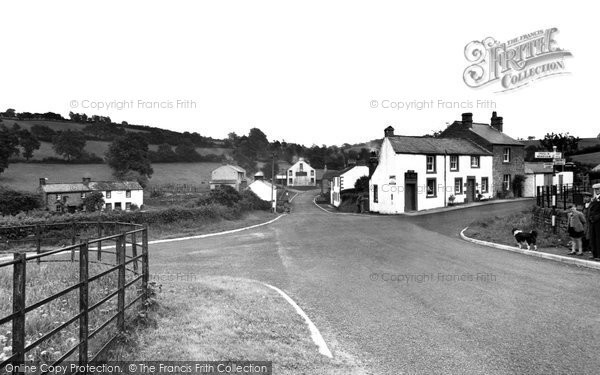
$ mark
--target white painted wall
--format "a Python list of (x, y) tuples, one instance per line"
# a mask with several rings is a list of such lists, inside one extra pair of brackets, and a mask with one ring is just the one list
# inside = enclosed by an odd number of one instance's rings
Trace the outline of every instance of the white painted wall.
[(369, 175), (369, 168), (366, 166), (354, 166), (353, 168), (340, 175), (333, 178), (331, 184), (331, 200), (330, 200), (335, 207), (339, 207), (341, 203), (341, 192), (348, 189), (353, 189), (356, 182), (360, 177), (367, 176)]
[[(471, 168), (470, 155), (459, 155), (459, 171), (450, 171), (450, 156), (436, 155), (436, 173), (426, 173), (426, 155), (402, 154), (396, 154), (387, 138), (385, 138), (380, 151), (379, 164), (370, 181), (370, 211), (388, 214), (404, 213), (404, 184), (405, 174), (409, 169), (417, 172), (417, 203), (419, 211), (446, 206), (449, 195), (456, 195), (455, 203), (463, 203), (466, 197), (466, 190), (467, 176), (474, 176), (476, 180), (476, 190), (480, 190), (482, 177), (488, 177), (488, 192), (482, 194), (484, 198), (491, 198), (494, 191), (492, 169), (493, 160), (492, 156), (480, 156), (480, 168)], [(437, 192), (437, 197), (426, 197), (427, 178), (436, 178)], [(457, 177), (463, 177), (463, 194), (454, 194), (454, 183)], [(378, 202), (374, 202), (374, 188), (377, 184), (378, 196)], [(446, 169), (446, 181), (444, 181), (444, 169)], [(446, 160), (444, 168), (444, 157)]]
[[(302, 157), (297, 162), (288, 169), (287, 174), (287, 186), (316, 186), (316, 173), (315, 169), (310, 166)], [(296, 176), (297, 172), (302, 172), (306, 172), (306, 176)]]
[(131, 190), (131, 194), (130, 198), (126, 198), (126, 190), (112, 190), (111, 193), (111, 197), (107, 199), (107, 191), (102, 191), (105, 203), (105, 209), (107, 204), (111, 204), (113, 211), (115, 207), (115, 203), (121, 202), (121, 209), (124, 210), (126, 209), (126, 203), (131, 203), (137, 205), (139, 209), (143, 204), (143, 190)]
[[(276, 187), (267, 182), (262, 181), (258, 180), (251, 183), (248, 187), (248, 189), (252, 190), (259, 198), (265, 201), (270, 202), (272, 199), (272, 197), (275, 198), (277, 193)], [(272, 193), (273, 191), (273, 195), (271, 195)]]

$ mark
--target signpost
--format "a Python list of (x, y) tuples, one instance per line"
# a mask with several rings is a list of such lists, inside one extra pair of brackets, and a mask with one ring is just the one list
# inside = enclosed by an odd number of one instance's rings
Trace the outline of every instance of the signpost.
[(535, 158), (538, 159), (558, 159), (562, 158), (562, 153), (560, 152), (535, 152)]

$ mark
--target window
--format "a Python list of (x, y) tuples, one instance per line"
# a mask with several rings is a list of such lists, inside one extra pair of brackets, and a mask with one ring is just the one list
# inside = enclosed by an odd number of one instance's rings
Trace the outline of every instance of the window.
[(82, 192), (80, 197), (82, 198), (80, 199), (85, 199), (86, 197), (86, 193), (84, 192)]
[(459, 169), (459, 160), (458, 155), (450, 155), (450, 170), (453, 171), (458, 171)]
[(391, 204), (393, 204), (393, 196), (394, 198), (393, 192), (391, 195), (390, 193)]
[(314, 176), (315, 172), (314, 170), (311, 170), (311, 176)]
[(454, 188), (455, 194), (463, 194), (463, 178), (455, 178), (455, 190)]
[(60, 201), (62, 197), (61, 194), (56, 194), (56, 200), (59, 201)]
[(313, 177), (312, 179), (311, 177), (311, 183), (314, 183), (315, 182)]
[(480, 166), (480, 157), (478, 156), (471, 156), (471, 167), (474, 168), (479, 168)]
[(111, 191), (106, 191), (106, 198), (109, 199), (111, 198)]
[(292, 185), (291, 184), (293, 183), (293, 179), (291, 178), (289, 178), (289, 180), (288, 184)]
[(131, 208), (131, 204), (130, 202), (126, 202), (125, 204), (125, 208), (128, 212)]
[(300, 163), (299, 166), (299, 171), (303, 171), (304, 170), (303, 167), (303, 163)]
[(374, 203), (378, 203), (378, 185), (374, 184), (376, 185), (373, 185), (373, 201)]
[(61, 205), (59, 205), (57, 204), (55, 208), (56, 212), (60, 212), (61, 210)]
[(126, 190), (126, 198), (131, 198), (131, 190)]
[(481, 193), (488, 193), (489, 191), (489, 182), (488, 177), (482, 177), (481, 184)]
[(112, 210), (112, 203), (106, 203), (105, 205), (105, 209), (108, 211)]
[(433, 155), (427, 155), (426, 158), (426, 171), (429, 173), (435, 173), (436, 169), (435, 156)]
[(116, 210), (120, 210), (122, 209), (121, 204), (121, 202), (115, 202), (114, 205), (114, 209)]
[(427, 192), (426, 196), (429, 198), (432, 197), (436, 197), (436, 179), (434, 178), (428, 178), (426, 188), (427, 188)]
[(511, 151), (510, 147), (505, 147), (503, 153), (503, 162), (508, 163), (511, 161)]
[(293, 171), (291, 170), (289, 170), (289, 175), (292, 176), (293, 175)]
[(511, 176), (510, 174), (505, 174), (503, 177), (503, 186), (504, 190), (510, 190), (510, 186)]

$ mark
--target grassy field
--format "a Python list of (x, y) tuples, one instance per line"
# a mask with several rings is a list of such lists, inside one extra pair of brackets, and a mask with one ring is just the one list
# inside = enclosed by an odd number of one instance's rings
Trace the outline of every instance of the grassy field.
[(367, 373), (348, 356), (338, 352), (332, 360), (320, 354), (317, 347), (312, 341), (306, 323), (278, 293), (262, 284), (252, 280), (226, 277), (203, 277), (191, 274), (173, 281), (164, 281), (158, 297), (158, 306), (150, 315), (154, 324), (134, 332), (125, 345), (113, 351), (111, 357), (116, 360), (135, 361), (165, 360), (176, 361), (188, 361), (192, 360), (215, 361), (249, 359), (255, 361), (273, 361), (273, 374), (363, 374)]
[(584, 164), (596, 165), (600, 164), (600, 152), (595, 152), (591, 153), (578, 155), (573, 155), (572, 158), (573, 161)]
[[(29, 191), (35, 191), (39, 185), (39, 177), (47, 177), (49, 182), (79, 182), (84, 176), (88, 176), (95, 180), (113, 180), (110, 168), (105, 164), (76, 164), (72, 165), (32, 163), (12, 163), (0, 176), (0, 185), (18, 190)], [(203, 162), (201, 163), (175, 163), (153, 164), (154, 173), (150, 181), (150, 186), (165, 184), (179, 184), (208, 185), (211, 177), (211, 172), (222, 164)]]

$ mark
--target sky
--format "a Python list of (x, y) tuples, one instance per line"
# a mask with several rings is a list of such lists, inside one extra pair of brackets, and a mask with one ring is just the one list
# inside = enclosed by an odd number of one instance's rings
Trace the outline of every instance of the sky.
[[(554, 1), (453, 2), (329, 1), (162, 1), (17, 1), (0, 3), (2, 46), (2, 80), (0, 86), (0, 109), (13, 108), (20, 112), (57, 112), (66, 117), (70, 111), (111, 117), (113, 121), (149, 125), (224, 139), (228, 133), (247, 134), (250, 128), (258, 127), (271, 139), (311, 145), (357, 143), (383, 137), (383, 128), (391, 124), (399, 135), (421, 135), (445, 128), (446, 124), (459, 119), (462, 112), (473, 112), (474, 122), (488, 122), (494, 109), (504, 120), (504, 132), (513, 137), (541, 137), (548, 132), (567, 132), (582, 137), (596, 137), (600, 131), (596, 111), (599, 85), (596, 18), (592, 3), (569, 3)], [(555, 44), (573, 55), (562, 60), (565, 73), (536, 80), (520, 88), (503, 92), (498, 82), (475, 89), (464, 84), (463, 73), (471, 63), (465, 57), (465, 45), (491, 37), (502, 43), (532, 32), (556, 27)]]

